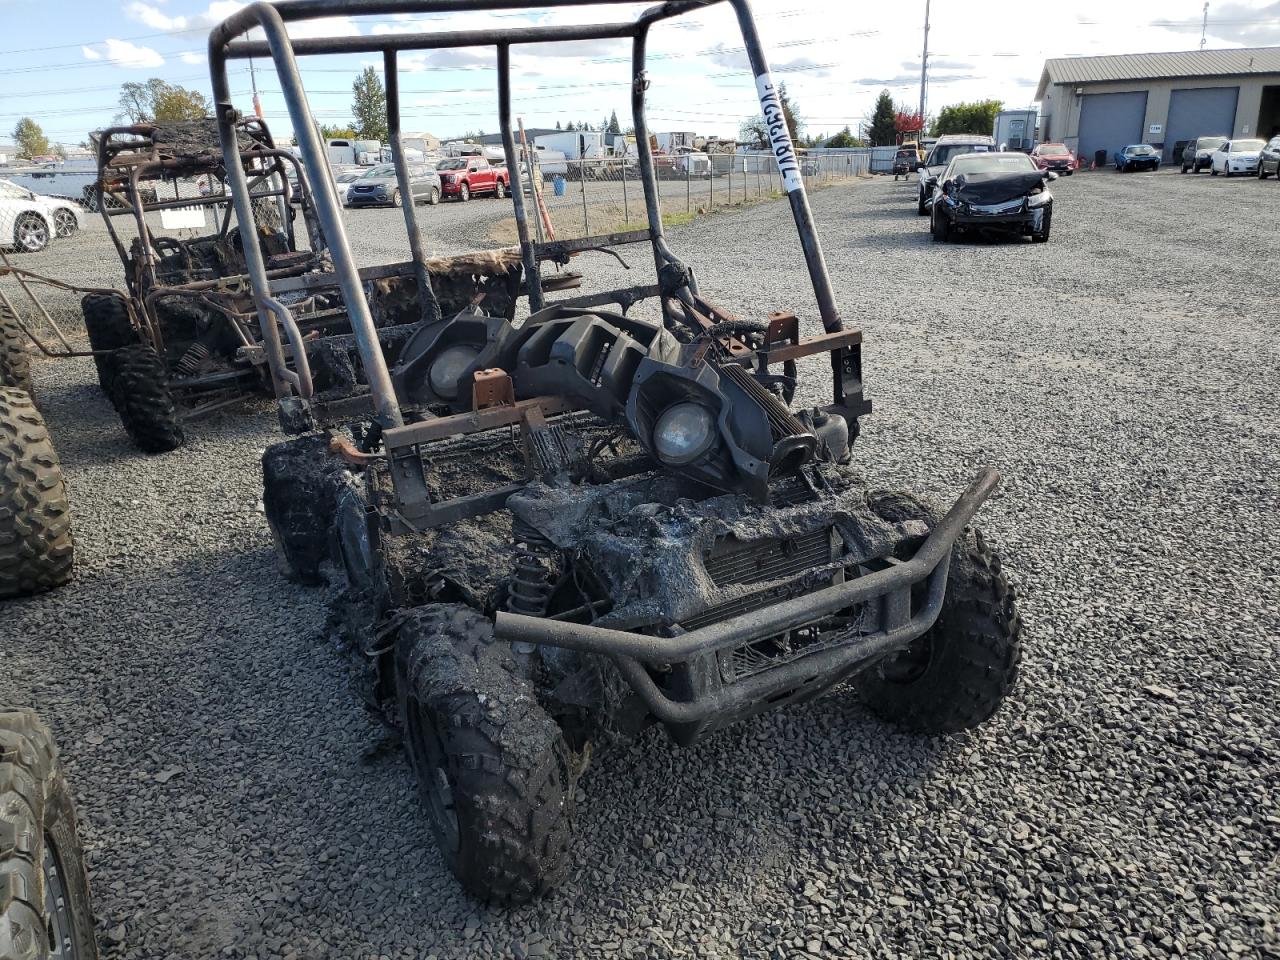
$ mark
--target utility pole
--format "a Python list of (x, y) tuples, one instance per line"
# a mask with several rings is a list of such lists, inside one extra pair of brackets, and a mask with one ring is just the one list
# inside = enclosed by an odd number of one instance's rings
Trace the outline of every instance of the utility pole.
[(253, 113), (257, 114), (257, 119), (266, 119), (262, 115), (262, 101), (257, 98), (257, 74), (253, 72), (253, 61), (251, 57), (248, 63), (248, 80), (253, 88)]
[(922, 137), (925, 114), (928, 55), (928, 39), (930, 24), (930, 0), (926, 0), (926, 4), (920, 88), (919, 111), (922, 128), (920, 136)]
[(1205, 1), (1203, 10), (1202, 33), (1200, 44), (1200, 50), (1203, 51), (1206, 45), (1207, 19), (1208, 18), (1209, 4), (1208, 0)]

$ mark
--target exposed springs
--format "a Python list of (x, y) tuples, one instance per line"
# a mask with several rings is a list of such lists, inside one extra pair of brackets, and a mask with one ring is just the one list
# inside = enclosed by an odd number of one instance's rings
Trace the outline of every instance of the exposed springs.
[(545, 615), (552, 594), (551, 569), (555, 560), (554, 546), (537, 531), (528, 525), (517, 521), (512, 531), (517, 540), (515, 562), (510, 582), (507, 606), (509, 612), (539, 617)]
[(211, 357), (211, 352), (207, 346), (200, 342), (194, 342), (178, 361), (175, 368), (178, 373), (185, 376), (195, 376)]

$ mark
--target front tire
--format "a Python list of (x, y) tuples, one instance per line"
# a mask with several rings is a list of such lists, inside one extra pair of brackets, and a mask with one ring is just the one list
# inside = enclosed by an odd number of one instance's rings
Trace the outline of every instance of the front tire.
[(497, 180), (495, 187), (495, 197), (500, 200), (504, 199), (506, 195), (506, 188), (505, 183), (501, 180)]
[(116, 350), (110, 357), (113, 372), (111, 392), (113, 401), (124, 427), (135, 447), (146, 453), (152, 454), (172, 451), (185, 443), (185, 435), (170, 388), (168, 370), (149, 344), (135, 344)]
[(923, 216), (928, 214), (928, 210), (926, 204), (926, 198), (923, 192), (918, 194), (917, 209), (917, 216)]
[(471, 192), (468, 184), (464, 182), (460, 185), (459, 194), (459, 200), (462, 202), (466, 202), (470, 200), (471, 196)]
[(396, 647), (396, 684), (407, 749), (442, 857), (466, 890), (479, 899), (506, 905), (525, 903), (555, 887), (568, 871), (576, 768), (561, 729), (537, 701), (535, 689), (519, 667), (509, 644), (495, 641), (490, 621), (465, 605), (435, 604), (419, 608), (401, 628)]
[(394, 207), (400, 207), (402, 204), (402, 199), (400, 191), (397, 189), (391, 193), (389, 200), (390, 205)]
[(932, 237), (935, 242), (946, 242), (950, 239), (951, 233), (951, 226), (944, 216), (940, 216), (935, 208), (932, 214), (931, 219), (931, 233)]
[(1052, 210), (1052, 203), (1045, 209), (1040, 230), (1032, 234), (1032, 241), (1035, 243), (1046, 243), (1050, 238), (1051, 232)]
[(16, 219), (13, 229), (14, 245), (19, 252), (28, 253), (37, 253), (43, 251), (48, 245), (50, 241), (50, 232), (49, 227), (45, 220), (37, 214), (28, 212), (20, 215)]
[(430, 193), (428, 203), (433, 206), (439, 204), (441, 199), (441, 192), (439, 187), (433, 187)]
[(0, 884), (0, 960), (42, 960), (51, 956), (97, 960), (98, 954), (87, 874), (73, 803), (56, 746), (48, 727), (27, 709), (0, 712), (0, 876), (6, 881)]
[(113, 352), (138, 341), (129, 318), (126, 302), (118, 296), (88, 294), (81, 301), (82, 314), (91, 348), (95, 352), (93, 358), (102, 391), (114, 402), (113, 384), (115, 373)]
[(280, 571), (291, 581), (311, 586), (324, 583), (320, 565), (329, 557), (330, 533), (338, 506), (338, 494), (351, 475), (343, 461), (329, 451), (330, 436), (326, 433), (301, 437), (275, 444), (265, 451), (262, 458), (264, 513), (275, 545)]
[[(934, 625), (904, 652), (885, 659), (854, 678), (854, 684), (866, 706), (880, 717), (909, 731), (929, 735), (944, 735), (974, 728), (993, 717), (1015, 684), (1021, 659), (1021, 621), (998, 555), (990, 549), (980, 531), (969, 528), (953, 546), (946, 593), (940, 615)], [(932, 528), (934, 514), (911, 497), (883, 498), (875, 509), (888, 519), (925, 519)]]
[(59, 461), (43, 419), (28, 394), (13, 388), (0, 386), (0, 516), (5, 518), (5, 532), (0, 533), (0, 598), (42, 593), (67, 583), (73, 575), (74, 555), (70, 508)]

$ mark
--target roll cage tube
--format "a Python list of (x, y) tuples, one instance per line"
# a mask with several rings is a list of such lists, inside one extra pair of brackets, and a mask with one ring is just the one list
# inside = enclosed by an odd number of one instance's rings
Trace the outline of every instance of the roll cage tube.
[[(633, 108), (641, 172), (654, 255), (661, 283), (664, 266), (679, 265), (663, 235), (654, 162), (644, 131), (645, 45), (652, 24), (725, 2), (736, 12), (778, 167), (797, 228), (823, 326), (829, 333), (843, 329), (794, 147), (747, 0), (668, 0), (625, 22), (425, 33), (289, 39), (285, 23), (324, 17), (437, 13), (631, 5), (637, 0), (290, 0), (260, 0), (234, 13), (211, 31), (208, 46), (212, 85), (224, 157), (235, 156), (234, 111), (226, 68), (228, 59), (269, 56), (274, 62), (303, 160), (313, 184), (316, 211), (327, 240), (373, 399), (375, 419), (385, 427), (402, 426), (403, 420), (349, 244), (328, 163), (298, 71), (296, 55), (382, 53), (390, 65), (389, 52), (480, 46), (497, 47), (500, 69), (509, 74), (509, 48), (517, 44), (627, 38), (633, 40)], [(249, 243), (246, 258), (268, 358), (280, 399), (289, 398), (282, 344), (273, 314), (269, 282), (261, 252)], [(240, 223), (255, 224), (243, 171), (228, 161), (228, 179)], [(525, 269), (538, 261), (518, 191), (512, 191)], [(510, 129), (509, 75), (499, 80), (502, 130)], [(264, 31), (266, 41), (239, 39), (256, 26)], [(535, 301), (541, 299), (536, 277), (526, 277)], [(831, 353), (839, 400), (840, 359)], [(510, 163), (512, 147), (503, 142)]]

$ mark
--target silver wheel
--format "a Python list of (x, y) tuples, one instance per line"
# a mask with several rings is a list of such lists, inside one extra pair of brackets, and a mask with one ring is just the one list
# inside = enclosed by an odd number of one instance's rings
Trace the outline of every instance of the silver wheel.
[(67, 208), (58, 208), (53, 215), (56, 236), (60, 238), (67, 238), (73, 235), (79, 228), (78, 221), (73, 211)]
[(28, 213), (19, 217), (14, 227), (14, 238), (16, 247), (22, 252), (33, 253), (39, 252), (46, 248), (50, 240), (49, 228), (45, 221), (38, 214)]

